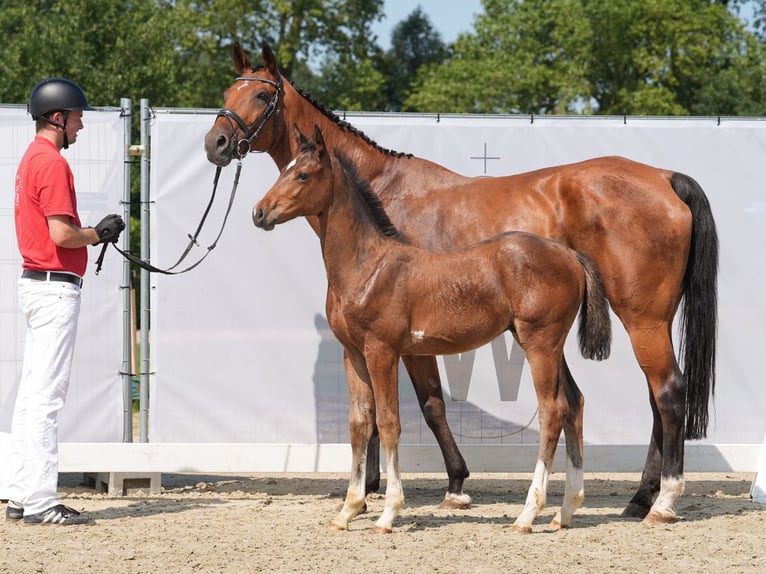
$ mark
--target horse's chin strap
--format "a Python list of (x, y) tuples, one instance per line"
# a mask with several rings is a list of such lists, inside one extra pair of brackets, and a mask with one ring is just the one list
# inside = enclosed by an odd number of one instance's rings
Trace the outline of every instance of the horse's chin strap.
[(282, 78), (280, 74), (276, 82), (265, 78), (249, 77), (238, 77), (237, 80), (246, 81), (259, 81), (274, 86), (277, 90), (258, 120), (249, 126), (235, 111), (223, 108), (217, 112), (217, 116), (226, 118), (231, 125), (233, 134), (236, 135), (236, 126), (243, 132), (243, 137), (237, 141), (235, 150), (237, 156), (240, 160), (245, 157), (250, 150), (252, 143), (258, 136), (270, 118), (274, 115), (275, 122), (270, 145), (264, 150), (252, 150), (261, 153), (268, 152), (273, 146), (276, 140), (277, 124), (276, 120), (280, 113), (278, 108), (279, 98), (282, 88)]

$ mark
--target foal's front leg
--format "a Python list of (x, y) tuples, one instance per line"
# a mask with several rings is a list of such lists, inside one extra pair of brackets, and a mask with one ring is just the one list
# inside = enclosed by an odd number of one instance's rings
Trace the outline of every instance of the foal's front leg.
[(377, 533), (391, 533), (394, 521), (403, 506), (404, 499), (399, 466), (398, 444), (401, 430), (399, 414), (398, 389), (398, 368), (399, 356), (387, 345), (380, 343), (375, 344), (368, 342), (365, 352), (366, 361), (372, 384), (376, 405), (375, 412), (381, 443), (385, 450), (387, 479), (384, 511), (375, 524), (373, 531)]
[(344, 362), (349, 388), (349, 417), (350, 439), (352, 451), (352, 469), (346, 496), (343, 506), (330, 525), (332, 530), (347, 530), (349, 522), (364, 509), (366, 494), (365, 484), (367, 460), (367, 447), (373, 432), (374, 399), (363, 359), (355, 353), (346, 349), (344, 356)]

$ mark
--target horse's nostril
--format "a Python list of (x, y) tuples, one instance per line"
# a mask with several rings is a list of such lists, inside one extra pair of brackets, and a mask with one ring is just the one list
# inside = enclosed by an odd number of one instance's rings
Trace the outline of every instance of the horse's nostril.
[(255, 225), (257, 226), (263, 221), (264, 217), (264, 213), (263, 209), (259, 208), (253, 211), (253, 220)]
[(228, 138), (224, 135), (219, 135), (217, 139), (217, 148), (220, 149), (225, 148), (228, 142)]

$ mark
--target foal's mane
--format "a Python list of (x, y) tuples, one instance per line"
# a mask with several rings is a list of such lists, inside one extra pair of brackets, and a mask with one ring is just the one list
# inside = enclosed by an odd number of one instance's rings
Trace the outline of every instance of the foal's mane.
[(334, 155), (355, 193), (362, 202), (370, 216), (374, 224), (384, 236), (399, 241), (404, 241), (404, 237), (400, 233), (388, 216), (380, 199), (373, 191), (368, 181), (362, 178), (359, 174), (355, 164), (351, 159), (340, 151), (335, 151)]
[[(360, 138), (375, 149), (386, 155), (399, 158), (403, 157), (410, 158), (414, 156), (410, 153), (404, 153), (382, 147), (363, 132), (353, 126), (339, 117), (333, 112), (329, 110), (312, 96), (291, 83), (293, 87), (298, 93), (302, 97), (307, 101), (323, 115), (329, 119), (334, 123), (343, 131)], [(265, 69), (265, 66), (252, 67), (253, 72)]]

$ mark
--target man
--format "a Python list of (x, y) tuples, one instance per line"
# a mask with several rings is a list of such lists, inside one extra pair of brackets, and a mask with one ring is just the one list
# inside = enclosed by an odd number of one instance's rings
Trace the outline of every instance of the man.
[(117, 241), (125, 223), (119, 215), (108, 215), (93, 228), (80, 226), (72, 170), (60, 151), (75, 143), (82, 127), (83, 110), (92, 110), (81, 88), (72, 81), (61, 78), (49, 78), (40, 82), (31, 92), (27, 109), (36, 123), (36, 135), (19, 164), (15, 184), (15, 226), (23, 270), (18, 286), (20, 307), (28, 325), (21, 379), (14, 407), (11, 431), (12, 445), (6, 520), (21, 521), (25, 524), (47, 524), (70, 525), (93, 523), (92, 519), (60, 503), (57, 496), (58, 472), (58, 414), (65, 402), (70, 375), (80, 307), (80, 292), (87, 263), (87, 246)]

